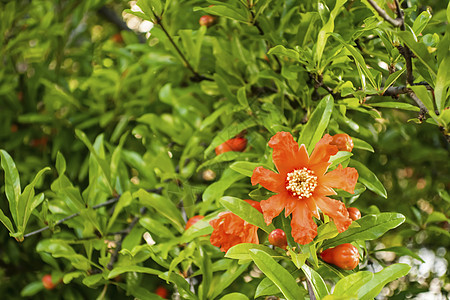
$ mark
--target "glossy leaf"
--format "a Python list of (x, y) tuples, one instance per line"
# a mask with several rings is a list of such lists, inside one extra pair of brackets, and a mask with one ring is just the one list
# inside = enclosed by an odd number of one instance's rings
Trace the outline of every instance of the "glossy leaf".
[(389, 108), (400, 109), (404, 110), (420, 112), (420, 108), (411, 104), (407, 103), (399, 102), (380, 102), (378, 103), (370, 103), (370, 106), (374, 107)]
[(225, 257), (233, 259), (242, 260), (250, 260), (252, 259), (250, 251), (251, 249), (255, 249), (260, 250), (265, 252), (271, 256), (278, 256), (279, 254), (274, 250), (265, 245), (256, 244), (248, 243), (242, 243), (234, 246), (229, 249), (225, 255)]
[(293, 300), (302, 299), (305, 295), (304, 291), (298, 286), (296, 281), (288, 271), (274, 260), (270, 255), (263, 251), (255, 249), (250, 250), (250, 254), (253, 260), (260, 270), (278, 287), (285, 297), (289, 300)]
[(261, 213), (246, 202), (238, 198), (225, 196), (227, 197), (221, 197), (220, 201), (223, 206), (241, 218), (249, 223), (254, 225), (268, 233), (272, 232), (275, 228), (273, 224), (267, 225), (264, 220), (264, 216)]
[(357, 240), (373, 240), (381, 236), (386, 232), (391, 229), (395, 228), (401, 224), (405, 221), (405, 217), (401, 214), (395, 213), (381, 213), (376, 215), (367, 215), (355, 221), (360, 227), (351, 227), (336, 237), (332, 239), (325, 241), (323, 245), (322, 245), (324, 249), (336, 246), (341, 244), (353, 242)]
[(162, 272), (158, 270), (146, 267), (139, 266), (135, 265), (128, 265), (124, 266), (120, 266), (116, 267), (110, 271), (108, 275), (108, 279), (114, 278), (119, 275), (128, 272), (132, 272), (143, 273), (153, 275), (160, 275)]
[(358, 294), (358, 290), (364, 285), (373, 279), (374, 275), (372, 272), (366, 271), (362, 271), (349, 275), (339, 280), (336, 285), (333, 292), (333, 296), (346, 297), (352, 297), (356, 299)]
[(9, 154), (5, 150), (0, 150), (1, 162), (1, 166), (5, 173), (5, 193), (8, 200), (11, 213), (13, 220), (15, 224), (19, 224), (18, 208), (19, 198), (21, 194), (21, 190), (19, 174), (17, 170), (16, 166), (13, 160)]
[(248, 300), (249, 298), (243, 294), (239, 293), (231, 293), (226, 295), (223, 297), (219, 299), (221, 300)]
[(310, 282), (314, 293), (317, 299), (321, 299), (328, 295), (329, 293), (328, 289), (322, 277), (313, 269), (308, 266), (308, 265), (304, 264), (302, 267), (303, 272)]
[(306, 147), (309, 153), (311, 153), (316, 144), (322, 137), (324, 132), (328, 125), (333, 109), (334, 102), (331, 95), (326, 95), (320, 102), (310, 117), (306, 125), (303, 127), (298, 140), (299, 144), (305, 144)]
[(369, 170), (366, 166), (359, 162), (354, 160), (351, 160), (349, 164), (350, 167), (353, 167), (357, 169), (359, 175), (358, 180), (360, 182), (364, 184), (368, 189), (385, 198), (387, 198), (387, 194), (386, 190), (383, 185), (372, 171)]
[(229, 267), (224, 273), (219, 276), (214, 278), (212, 285), (214, 288), (210, 289), (209, 293), (207, 296), (208, 299), (213, 299), (220, 295), (224, 289), (225, 289), (235, 281), (243, 272), (247, 270), (247, 269), (250, 264), (248, 263), (239, 266), (236, 262)]
[(406, 71), (406, 68), (403, 68), (389, 75), (389, 76), (386, 80), (384, 84), (384, 87), (382, 91), (381, 90), (381, 94), (384, 94), (389, 87), (396, 82), (399, 77)]
[(450, 65), (450, 55), (447, 55), (443, 60), (440, 65), (437, 73), (435, 91), (434, 89), (435, 94), (436, 104), (437, 109), (441, 114), (444, 108), (448, 106), (449, 99), (450, 75), (450, 71), (448, 67), (446, 67)]

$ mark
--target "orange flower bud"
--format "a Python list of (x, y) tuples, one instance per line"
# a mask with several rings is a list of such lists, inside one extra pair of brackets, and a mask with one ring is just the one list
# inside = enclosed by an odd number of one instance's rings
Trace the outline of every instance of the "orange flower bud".
[(337, 146), (339, 151), (346, 151), (351, 152), (354, 146), (353, 141), (349, 135), (345, 134), (337, 134), (333, 136), (333, 139), (330, 144), (333, 145)]
[(326, 262), (334, 265), (342, 269), (347, 270), (353, 270), (358, 265), (359, 261), (359, 253), (356, 247), (349, 243), (345, 243), (332, 248), (327, 249), (323, 251), (320, 255), (322, 259)]
[(359, 210), (357, 208), (353, 207), (348, 207), (347, 210), (351, 219), (354, 221), (355, 221), (361, 218), (361, 214)]
[(216, 155), (219, 155), (226, 152), (233, 151), (243, 152), (245, 149), (247, 145), (247, 139), (242, 137), (237, 137), (228, 140), (215, 148)]
[(275, 246), (283, 249), (286, 250), (287, 244), (287, 240), (285, 232), (281, 229), (275, 229), (270, 233), (268, 237), (269, 243)]

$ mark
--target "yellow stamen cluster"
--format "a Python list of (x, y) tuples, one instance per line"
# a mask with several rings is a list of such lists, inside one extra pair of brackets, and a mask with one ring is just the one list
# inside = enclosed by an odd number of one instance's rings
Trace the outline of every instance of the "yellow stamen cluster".
[(286, 189), (291, 192), (293, 196), (297, 196), (299, 199), (306, 198), (310, 197), (317, 185), (317, 176), (314, 175), (314, 172), (304, 167), (305, 168), (295, 170), (287, 174), (286, 181)]

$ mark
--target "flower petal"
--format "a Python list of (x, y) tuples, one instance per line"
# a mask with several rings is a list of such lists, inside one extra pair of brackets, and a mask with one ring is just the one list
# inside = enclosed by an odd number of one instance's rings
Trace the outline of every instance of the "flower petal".
[(348, 167), (342, 169), (342, 165), (339, 165), (338, 168), (324, 175), (321, 179), (320, 183), (326, 186), (334, 188), (338, 188), (346, 191), (350, 193), (354, 193), (354, 189), (358, 178), (358, 174), (356, 169)]
[(337, 228), (340, 233), (344, 231), (349, 227), (352, 222), (351, 218), (350, 218), (347, 210), (343, 202), (326, 197), (320, 197), (316, 199), (316, 203), (323, 213), (327, 215), (332, 218)]
[[(330, 156), (335, 155), (338, 151), (337, 146), (329, 144), (334, 140), (329, 134), (325, 134), (320, 141), (316, 144), (309, 161), (310, 168), (314, 170), (316, 165), (321, 164), (320, 170), (323, 170), (323, 163), (328, 163)], [(317, 175), (321, 175), (324, 173), (320, 173), (319, 170), (315, 170)]]
[(311, 212), (305, 203), (299, 202), (296, 208), (293, 213), (292, 218), (291, 225), (292, 229), (291, 233), (293, 237), (295, 242), (304, 245), (310, 243), (314, 239), (317, 234), (317, 227), (316, 223), (312, 220)]
[(312, 215), (318, 219), (320, 219), (320, 217), (317, 205), (316, 204), (315, 200), (313, 196), (301, 200), (305, 201), (306, 204), (309, 210), (311, 211)]
[(286, 199), (286, 195), (284, 194), (279, 194), (272, 196), (266, 200), (262, 200), (260, 203), (263, 213), (266, 224), (269, 225), (272, 221), (273, 218), (279, 215), (284, 208), (285, 207)]
[(280, 174), (285, 174), (297, 168), (301, 168), (307, 165), (308, 161), (308, 154), (304, 145), (300, 147), (293, 137), (289, 132), (278, 132), (271, 138), (268, 144), (273, 149), (273, 153), (272, 157), (276, 167)]
[(285, 180), (284, 176), (276, 173), (270, 170), (268, 170), (262, 167), (258, 167), (254, 169), (251, 179), (252, 185), (261, 184), (265, 188), (269, 190), (277, 193), (285, 191)]

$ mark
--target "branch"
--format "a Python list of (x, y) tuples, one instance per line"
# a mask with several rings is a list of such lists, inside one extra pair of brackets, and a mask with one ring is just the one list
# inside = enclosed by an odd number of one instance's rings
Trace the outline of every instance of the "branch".
[(421, 121), (425, 118), (425, 114), (429, 112), (423, 103), (411, 89), (408, 89), (408, 94), (416, 103), (419, 106), (420, 110), (418, 119)]
[(310, 296), (310, 300), (316, 300), (316, 298), (311, 283), (307, 277), (306, 276), (306, 280), (309, 296)]
[[(97, 209), (101, 207), (107, 206), (118, 201), (120, 198), (121, 197), (116, 197), (111, 199), (110, 199), (105, 202), (102, 203), (94, 206), (91, 208), (96, 209)], [(61, 224), (64, 222), (74, 218), (80, 215), (80, 212), (78, 212), (71, 215), (57, 221), (53, 226), (56, 226)], [(24, 238), (29, 237), (33, 235), (37, 234), (49, 229), (51, 227), (47, 226), (37, 230), (24, 235)]]
[[(410, 89), (405, 86), (400, 86), (392, 87), (392, 86), (388, 88), (387, 89), (384, 94), (380, 95), (376, 94), (368, 95), (366, 96), (377, 96), (375, 95), (382, 96), (395, 96), (393, 97), (403, 94), (408, 94), (410, 90)], [(419, 82), (421, 83), (415, 83), (410, 85), (421, 85), (426, 87), (428, 91), (429, 90), (432, 90), (432, 88), (428, 83), (424, 82)]]
[(374, 0), (367, 0), (372, 7), (376, 10), (381, 17), (391, 24), (396, 27), (404, 27), (404, 22), (403, 18), (399, 16), (395, 19), (394, 19), (391, 17), (380, 7), (378, 5)]

